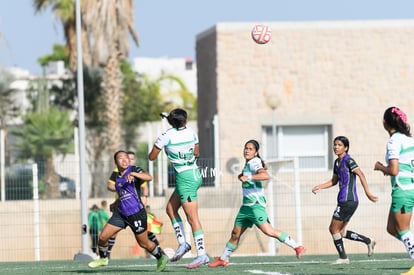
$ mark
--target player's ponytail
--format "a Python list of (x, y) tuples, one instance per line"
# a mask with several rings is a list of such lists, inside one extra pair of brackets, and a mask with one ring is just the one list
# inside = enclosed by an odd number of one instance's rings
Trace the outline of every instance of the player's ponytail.
[(407, 136), (411, 136), (410, 127), (408, 123), (407, 122), (407, 117), (405, 113), (400, 109), (398, 107), (392, 106), (387, 109), (384, 113), (384, 114), (383, 118), (386, 124), (391, 128)]
[(170, 125), (174, 128), (178, 129), (186, 126), (187, 122), (187, 113), (185, 110), (178, 108), (176, 108), (169, 113), (171, 114), (165, 115), (167, 114), (163, 113), (160, 114), (162, 118), (166, 118)]

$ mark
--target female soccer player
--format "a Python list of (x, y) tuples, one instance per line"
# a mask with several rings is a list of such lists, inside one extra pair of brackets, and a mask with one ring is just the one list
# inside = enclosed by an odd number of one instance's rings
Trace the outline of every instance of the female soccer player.
[(100, 258), (89, 263), (88, 266), (94, 268), (107, 265), (108, 263), (107, 251), (109, 238), (113, 236), (121, 230), (129, 226), (134, 233), (136, 240), (141, 247), (145, 249), (157, 259), (157, 271), (164, 271), (168, 258), (164, 253), (160, 247), (148, 239), (147, 228), (147, 216), (145, 208), (137, 192), (134, 181), (139, 180), (149, 181), (152, 180), (152, 176), (136, 166), (130, 166), (127, 152), (123, 151), (117, 151), (114, 156), (115, 163), (118, 169), (118, 173), (115, 185), (116, 191), (119, 196), (117, 206), (108, 222), (99, 236), (99, 254)]
[(267, 236), (275, 238), (289, 246), (295, 250), (297, 258), (301, 258), (305, 251), (304, 246), (299, 245), (286, 233), (274, 228), (269, 222), (266, 210), (266, 201), (262, 181), (269, 179), (269, 174), (267, 173), (265, 164), (259, 154), (259, 143), (255, 140), (250, 140), (245, 143), (243, 154), (246, 161), (242, 172), (238, 177), (241, 183), (243, 194), (243, 202), (236, 217), (229, 241), (227, 242), (221, 257), (216, 257), (214, 262), (210, 263), (209, 267), (227, 266), (231, 255), (237, 248), (242, 234), (249, 228), (255, 225)]
[[(378, 161), (374, 164), (374, 170), (381, 171), (385, 176), (390, 176), (392, 189), (391, 195), (392, 199), (391, 206), (389, 211), (387, 227), (387, 232), (401, 241), (402, 241), (410, 257), (414, 260), (414, 235), (410, 229), (410, 225), (414, 203), (414, 140), (411, 136), (410, 127), (407, 122), (407, 117), (405, 113), (397, 107), (390, 107), (384, 112), (383, 119), (383, 125), (390, 137), (387, 143), (386, 148), (385, 165)], [(410, 270), (400, 275), (407, 275), (414, 274), (414, 265)]]
[(163, 148), (174, 169), (176, 181), (176, 186), (167, 204), (166, 211), (171, 221), (176, 234), (179, 246), (171, 260), (174, 261), (181, 259), (184, 254), (191, 250), (191, 245), (186, 242), (183, 223), (179, 215), (178, 210), (182, 206), (192, 230), (194, 241), (196, 247), (197, 255), (187, 268), (195, 268), (209, 262), (209, 258), (206, 252), (204, 241), (204, 233), (198, 215), (198, 209), (197, 192), (202, 183), (201, 174), (196, 162), (199, 152), (198, 136), (194, 131), (186, 126), (187, 122), (187, 114), (185, 110), (177, 108), (171, 111), (169, 115), (160, 114), (166, 118), (172, 127), (158, 137), (149, 155), (149, 160), (155, 160), (160, 152)]
[(349, 264), (349, 260), (346, 254), (342, 238), (344, 237), (351, 240), (365, 243), (368, 248), (368, 256), (372, 256), (376, 242), (372, 239), (355, 232), (349, 230), (345, 231), (346, 227), (357, 208), (359, 202), (356, 187), (356, 176), (358, 176), (368, 199), (376, 203), (378, 198), (369, 191), (368, 185), (365, 176), (353, 158), (348, 154), (349, 146), (349, 140), (344, 136), (339, 136), (334, 139), (333, 149), (338, 158), (334, 161), (333, 175), (330, 181), (313, 187), (312, 192), (315, 194), (322, 189), (329, 188), (339, 183), (339, 192), (337, 198), (337, 206), (333, 214), (329, 228), (335, 246), (340, 257), (332, 264)]

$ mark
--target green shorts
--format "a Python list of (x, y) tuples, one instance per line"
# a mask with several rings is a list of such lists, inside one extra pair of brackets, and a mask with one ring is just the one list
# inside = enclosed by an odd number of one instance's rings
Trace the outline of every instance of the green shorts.
[(234, 224), (238, 226), (251, 228), (254, 225), (258, 226), (267, 222), (269, 222), (268, 220), (268, 216), (266, 212), (266, 209), (261, 205), (257, 203), (251, 206), (241, 206), (235, 220)]
[(181, 203), (195, 201), (197, 201), (197, 192), (200, 187), (202, 183), (202, 179), (201, 174), (199, 169), (194, 169), (176, 173), (175, 172), (176, 180), (176, 186), (174, 192), (178, 194), (180, 198)]
[(414, 205), (414, 190), (402, 190), (398, 188), (394, 189), (393, 190), (391, 196), (392, 196), (392, 200), (390, 210), (395, 213), (401, 211), (402, 214), (412, 212)]

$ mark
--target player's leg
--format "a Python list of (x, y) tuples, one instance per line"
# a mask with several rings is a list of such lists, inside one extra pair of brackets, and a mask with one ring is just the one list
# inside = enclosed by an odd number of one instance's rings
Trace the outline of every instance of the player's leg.
[(107, 249), (108, 258), (110, 259), (113, 246), (114, 246), (117, 234), (115, 234), (109, 238), (108, 243), (108, 251)]
[(183, 222), (181, 218), (178, 213), (178, 210), (181, 205), (180, 196), (174, 191), (171, 196), (167, 204), (166, 212), (170, 219), (176, 235), (177, 240), (179, 245), (174, 256), (171, 259), (172, 262), (177, 261), (181, 259), (184, 254), (191, 250), (190, 244), (186, 241), (184, 227)]
[(387, 227), (387, 231), (391, 234), (392, 232), (399, 240), (403, 242), (406, 249), (412, 260), (414, 260), (414, 235), (410, 229), (410, 225), (412, 216), (412, 212), (414, 204), (414, 190), (401, 190), (393, 192), (392, 200)]
[(333, 263), (335, 264), (348, 264), (349, 260), (345, 251), (344, 245), (343, 242), (342, 233), (347, 224), (347, 222), (333, 218), (332, 217), (331, 223), (329, 227), (329, 230), (332, 236), (334, 244), (339, 256), (338, 260)]
[(197, 194), (198, 190), (202, 183), (201, 175), (198, 169), (194, 170), (189, 170), (181, 173), (177, 179), (181, 183), (178, 189), (178, 193), (180, 194), (181, 202), (184, 211), (188, 222), (191, 228), (197, 255), (189, 265), (187, 265), (187, 268), (196, 268), (201, 265), (208, 264), (210, 260), (208, 256), (207, 256), (204, 239), (204, 231), (203, 231), (198, 212), (198, 198)]
[(248, 227), (245, 227), (238, 225), (235, 224), (231, 232), (231, 236), (227, 243), (226, 244), (222, 254), (220, 257), (215, 257), (214, 262), (213, 262), (207, 265), (211, 267), (227, 266), (232, 253), (237, 249), (240, 239), (241, 236), (245, 231)]
[(152, 241), (148, 239), (147, 227), (146, 218), (146, 212), (141, 211), (134, 215), (134, 223), (129, 219), (129, 225), (135, 234), (135, 238), (138, 244), (157, 259), (157, 267), (156, 272), (160, 272), (164, 270), (168, 261), (168, 257), (164, 253), (162, 249)]
[(102, 231), (99, 236), (98, 246), (100, 258), (93, 261), (88, 264), (89, 267), (94, 268), (101, 266), (105, 266), (108, 265), (108, 256), (107, 252), (108, 246), (108, 242), (109, 238), (121, 230), (123, 228), (111, 224), (108, 222), (104, 227)]
[(362, 242), (366, 244), (368, 248), (368, 256), (372, 256), (374, 251), (374, 248), (376, 244), (376, 242), (374, 239), (370, 238), (367, 237), (361, 234), (347, 229), (343, 235), (344, 238), (354, 241)]
[(265, 234), (270, 237), (277, 238), (280, 242), (285, 244), (295, 250), (296, 255), (298, 259), (302, 257), (305, 251), (305, 247), (299, 244), (287, 233), (274, 228), (268, 221), (259, 225), (258, 224), (258, 228)]

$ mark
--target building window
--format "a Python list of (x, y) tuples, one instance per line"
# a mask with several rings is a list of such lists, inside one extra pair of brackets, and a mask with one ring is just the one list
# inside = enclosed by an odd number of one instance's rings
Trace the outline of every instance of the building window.
[[(265, 159), (293, 159), (294, 157), (298, 157), (300, 170), (315, 171), (328, 170), (330, 168), (332, 160), (331, 147), (331, 125), (284, 125), (282, 126), (269, 127), (269, 126), (264, 127)], [(284, 166), (285, 169), (291, 169), (294, 165), (290, 163)]]

